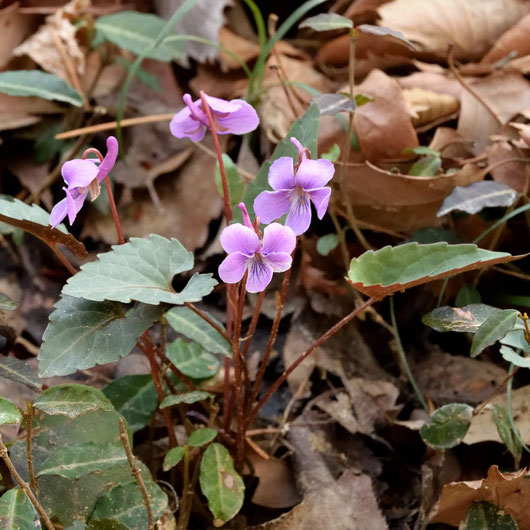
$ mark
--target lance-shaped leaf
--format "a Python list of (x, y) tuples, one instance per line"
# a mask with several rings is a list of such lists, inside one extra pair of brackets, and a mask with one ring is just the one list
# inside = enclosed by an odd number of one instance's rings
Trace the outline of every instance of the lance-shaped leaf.
[(209, 393), (209, 392), (196, 390), (181, 394), (175, 395), (166, 396), (160, 405), (160, 408), (166, 408), (175, 405), (184, 403), (187, 404), (191, 404), (205, 399), (212, 398), (213, 394)]
[(339, 29), (348, 29), (353, 28), (353, 22), (349, 18), (333, 13), (329, 14), (324, 13), (308, 18), (299, 25), (300, 28), (310, 28), (316, 31), (327, 31)]
[(520, 530), (516, 522), (509, 513), (492, 503), (487, 501), (481, 501), (472, 503), (459, 527), (459, 530)]
[(83, 244), (75, 239), (72, 235), (68, 233), (64, 225), (60, 224), (55, 228), (51, 228), (49, 225), (50, 214), (38, 206), (34, 204), (30, 206), (17, 199), (3, 195), (0, 198), (0, 221), (19, 228), (37, 237), (54, 249), (60, 244), (64, 245), (80, 257), (87, 257), (88, 254)]
[(351, 260), (348, 276), (349, 282), (360, 291), (374, 298), (381, 298), (402, 290), (428, 282), (463, 272), (510, 261), (523, 257), (481, 249), (472, 244), (450, 245), (445, 242), (421, 245), (415, 242), (392, 247), (387, 246), (375, 251), (371, 250), (366, 252), (359, 257)]
[(47, 389), (35, 400), (34, 407), (50, 415), (59, 415), (74, 418), (86, 413), (99, 410), (105, 412), (109, 412), (114, 410), (111, 402), (106, 398), (102, 392), (92, 387), (78, 384), (61, 384)]
[(208, 506), (214, 517), (214, 526), (220, 526), (235, 516), (239, 511), (243, 503), (245, 489), (243, 481), (235, 469), (229, 452), (224, 446), (218, 443), (213, 443), (205, 450), (200, 467), (200, 484), (201, 490), (208, 500)]
[(217, 437), (217, 432), (215, 429), (204, 427), (205, 428), (200, 428), (194, 431), (188, 438), (187, 445), (191, 447), (200, 447), (210, 442)]
[(195, 379), (203, 379), (213, 377), (219, 369), (220, 363), (218, 359), (213, 355), (203, 350), (200, 344), (193, 342), (187, 342), (181, 339), (178, 339), (169, 345), (167, 353), (169, 359), (180, 371), (188, 377)]
[(138, 374), (140, 375), (127, 375), (114, 380), (102, 389), (103, 394), (112, 402), (114, 407), (128, 422), (133, 432), (140, 430), (148, 424), (152, 417), (158, 405), (158, 399), (151, 375)]
[(113, 246), (112, 251), (99, 255), (95, 261), (85, 264), (78, 273), (70, 278), (62, 290), (63, 294), (94, 301), (108, 300), (126, 302), (134, 300), (155, 305), (164, 302), (178, 305), (188, 302), (200, 301), (202, 297), (210, 293), (217, 283), (210, 274), (195, 274), (179, 294), (172, 288), (172, 280), (175, 275), (193, 268), (193, 256), (177, 239), (169, 239), (153, 234), (147, 238), (133, 238), (126, 244)]
[(414, 50), (418, 48), (399, 31), (395, 30), (385, 26), (379, 26), (367, 24), (360, 24), (357, 29), (363, 33), (367, 33), (378, 36), (386, 36), (391, 37), (405, 44), (410, 48)]
[(39, 391), (42, 387), (42, 383), (33, 369), (20, 359), (7, 357), (0, 357), (0, 376), (16, 382), (22, 383), (35, 390)]
[(127, 464), (127, 457), (122, 444), (118, 443), (113, 444), (88, 442), (82, 444), (63, 447), (52, 453), (39, 467), (37, 471), (37, 476), (46, 475), (58, 475), (68, 479), (76, 479), (97, 471), (106, 471), (109, 467)]
[(38, 70), (18, 70), (14, 71), (8, 71), (0, 73), (0, 92), (15, 96), (28, 96), (37, 97), (48, 100), (52, 100), (64, 102), (76, 106), (82, 106), (83, 100), (78, 92), (57, 76)]
[(311, 101), (312, 104), (317, 104), (321, 115), (330, 115), (332, 116), (340, 112), (353, 112), (356, 107), (356, 101), (345, 95), (341, 94), (326, 93), (313, 98)]
[(436, 449), (449, 449), (461, 443), (470, 426), (473, 411), (472, 407), (466, 404), (458, 403), (452, 403), (443, 406), (432, 413), (429, 423), (422, 426), (420, 430), (420, 434), (424, 441), (430, 446)]
[(21, 488), (13, 488), (4, 493), (0, 499), (0, 527), (3, 530), (33, 530), (41, 528), (38, 515), (35, 509), (30, 501)]
[(125, 315), (119, 302), (95, 302), (63, 295), (55, 305), (55, 310), (50, 316), (50, 321), (43, 335), (43, 342), (39, 356), (39, 372), (42, 377), (71, 374), (78, 370), (90, 368), (98, 364), (104, 364), (116, 361), (128, 354), (135, 346), (137, 338), (155, 321), (159, 319), (166, 307), (141, 304), (137, 304)]
[[(187, 307), (176, 307), (167, 312), (166, 317), (169, 324), (175, 331), (200, 344), (207, 352), (222, 354), (226, 356), (231, 356), (231, 347), (227, 339), (198, 315)], [(208, 313), (203, 311), (219, 328), (223, 329), (223, 325)]]
[(508, 186), (500, 182), (494, 181), (481, 181), (473, 183), (466, 187), (456, 186), (453, 190), (444, 200), (442, 205), (438, 211), (436, 216), (440, 217), (456, 210), (465, 212), (469, 214), (474, 214), (479, 212), (486, 207), (498, 207), (502, 206), (507, 207), (512, 205), (518, 197), (518, 193)]
[(500, 437), (514, 458), (515, 464), (515, 468), (518, 470), (522, 453), (522, 446), (518, 438), (514, 432), (511, 425), (509, 416), (504, 407), (496, 403), (492, 405), (491, 414)]
[(163, 470), (168, 471), (180, 462), (183, 457), (185, 452), (185, 448), (178, 446), (173, 448), (169, 450), (164, 459), (163, 464)]
[(495, 313), (486, 320), (479, 328), (474, 336), (470, 353), (471, 357), (475, 357), (481, 353), (486, 348), (494, 344), (499, 340), (505, 337), (507, 333), (513, 329), (517, 319), (518, 311), (511, 309), (507, 309)]
[(0, 426), (4, 424), (10, 424), (19, 422), (22, 418), (22, 415), (18, 408), (11, 401), (6, 398), (0, 397)]
[(435, 309), (422, 317), (422, 322), (426, 325), (440, 332), (454, 331), (455, 332), (466, 332), (475, 333), (486, 320), (493, 315), (501, 311), (500, 309), (484, 304), (470, 304), (461, 308), (457, 307), (456, 308), (445, 306)]

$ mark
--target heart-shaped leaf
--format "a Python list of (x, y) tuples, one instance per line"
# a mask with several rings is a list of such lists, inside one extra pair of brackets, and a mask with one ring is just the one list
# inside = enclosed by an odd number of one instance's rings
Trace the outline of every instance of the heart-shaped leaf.
[(191, 447), (200, 447), (210, 442), (215, 439), (218, 433), (215, 429), (204, 427), (205, 428), (200, 428), (194, 431), (188, 438), (187, 445)]
[(177, 239), (167, 239), (152, 233), (148, 238), (133, 238), (126, 244), (113, 246), (110, 252), (98, 255), (98, 259), (82, 266), (80, 271), (69, 279), (61, 293), (75, 297), (95, 301), (111, 300), (128, 303), (133, 300), (156, 305), (162, 302), (179, 305), (188, 302), (200, 301), (202, 297), (210, 293), (217, 283), (210, 274), (195, 274), (180, 293), (175, 292), (172, 286), (173, 277), (177, 274), (192, 269), (194, 261), (192, 253), (187, 251)]
[(2, 530), (35, 530), (41, 527), (40, 524), (38, 514), (30, 501), (21, 488), (13, 488), (4, 493), (0, 499), (0, 518)]
[(6, 398), (0, 397), (0, 426), (4, 424), (10, 424), (19, 422), (22, 418), (22, 415), (18, 408), (11, 401)]
[(479, 501), (472, 504), (468, 510), (464, 519), (459, 526), (459, 530), (518, 530), (519, 528), (517, 524), (510, 514), (505, 511), (494, 504), (486, 501)]
[(163, 470), (168, 471), (175, 466), (181, 461), (183, 457), (185, 452), (185, 448), (178, 446), (173, 448), (169, 450), (164, 459), (163, 464)]
[(43, 335), (43, 342), (39, 356), (39, 372), (42, 377), (71, 374), (78, 370), (90, 368), (98, 364), (104, 364), (116, 361), (128, 354), (135, 346), (137, 338), (155, 321), (159, 319), (166, 307), (141, 304), (137, 304), (125, 315), (119, 302), (95, 302), (63, 295), (54, 306), (55, 310), (50, 316), (50, 321)]
[(299, 25), (300, 28), (310, 28), (316, 31), (327, 31), (339, 29), (348, 29), (353, 28), (353, 24), (352, 20), (343, 16), (333, 13), (329, 14), (323, 13), (318, 15), (308, 18)]
[(372, 297), (379, 299), (399, 291), (428, 282), (463, 272), (510, 261), (523, 257), (481, 249), (472, 244), (449, 245), (445, 242), (421, 245), (415, 242), (392, 247), (388, 245), (376, 251), (370, 250), (351, 261), (348, 276), (349, 282), (360, 291)]
[(203, 350), (200, 344), (193, 342), (187, 342), (181, 339), (177, 339), (168, 346), (167, 356), (174, 365), (185, 375), (193, 379), (203, 379), (212, 377), (218, 372), (220, 364), (219, 360), (213, 355)]
[(461, 443), (470, 426), (473, 411), (472, 407), (466, 404), (458, 403), (452, 403), (443, 406), (432, 413), (429, 423), (422, 426), (420, 430), (420, 434), (424, 441), (430, 446), (436, 449), (449, 449)]
[(245, 488), (243, 481), (235, 469), (229, 451), (222, 445), (218, 443), (213, 443), (205, 450), (200, 467), (200, 482), (201, 490), (208, 500), (208, 506), (214, 517), (214, 526), (220, 526), (235, 516), (241, 508), (243, 503)]
[(499, 340), (505, 337), (507, 333), (513, 329), (517, 319), (518, 311), (511, 309), (497, 311), (485, 321), (479, 328), (474, 336), (470, 353), (471, 357), (475, 357), (481, 353), (486, 348), (494, 344)]
[(209, 392), (197, 390), (181, 394), (166, 396), (160, 405), (160, 408), (166, 408), (175, 405), (184, 403), (187, 404), (191, 404), (205, 399), (212, 398), (213, 394), (209, 393)]
[(494, 314), (499, 313), (500, 309), (484, 304), (471, 304), (461, 308), (457, 307), (456, 308), (445, 306), (436, 309), (428, 313), (422, 317), (422, 322), (426, 325), (440, 332), (454, 331), (455, 332), (466, 332), (475, 333), (486, 320)]
[(16, 382), (22, 383), (35, 390), (39, 391), (42, 387), (42, 383), (35, 372), (24, 362), (18, 358), (4, 357), (0, 357), (0, 376)]

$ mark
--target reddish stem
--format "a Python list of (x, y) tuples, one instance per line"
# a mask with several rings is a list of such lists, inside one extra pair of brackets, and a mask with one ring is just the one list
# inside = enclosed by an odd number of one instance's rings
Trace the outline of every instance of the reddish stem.
[(288, 377), (313, 351), (355, 317), (373, 304), (377, 300), (374, 298), (370, 298), (361, 305), (355, 309), (327, 331), (308, 348), (297, 360), (293, 362), (271, 386), (267, 391), (248, 416), (245, 427), (245, 431), (256, 417), (261, 408), (281, 385), (285, 382)]
[(105, 180), (107, 192), (108, 194), (110, 207), (113, 218), (115, 224), (119, 242), (119, 243), (124, 245), (125, 241), (119, 219), (115, 202), (113, 194), (111, 187), (110, 180), (108, 175), (106, 175)]
[(213, 328), (229, 342), (230, 342), (230, 339), (226, 332), (218, 325), (207, 315), (195, 306), (189, 302), (185, 302), (184, 305), (195, 313)]

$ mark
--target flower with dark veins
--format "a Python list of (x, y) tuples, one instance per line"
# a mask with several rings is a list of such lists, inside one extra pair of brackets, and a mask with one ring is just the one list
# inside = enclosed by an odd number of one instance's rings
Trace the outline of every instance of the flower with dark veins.
[[(255, 129), (259, 123), (259, 118), (254, 108), (243, 100), (237, 99), (228, 101), (201, 93), (208, 104), (215, 124), (216, 134), (245, 134)], [(203, 103), (202, 99), (193, 101), (190, 94), (184, 94), (183, 101), (187, 105), (172, 118), (170, 125), (171, 133), (178, 138), (187, 137), (197, 142), (202, 140), (209, 125), (208, 117), (202, 107)]]
[[(239, 282), (248, 270), (246, 285), (247, 292), (254, 293), (263, 291), (271, 281), (273, 272), (283, 272), (289, 269), (292, 263), (291, 255), (296, 245), (296, 236), (290, 228), (277, 223), (270, 224), (264, 230), (262, 239), (250, 222), (246, 209), (242, 203), (238, 206), (242, 209), (245, 225), (235, 223), (225, 228), (221, 234), (220, 241), (223, 248), (228, 254), (219, 267), (219, 275), (224, 282), (231, 284)], [(260, 226), (258, 221), (255, 226)]]
[(254, 211), (263, 223), (268, 223), (288, 213), (285, 224), (293, 230), (296, 235), (304, 233), (309, 227), (311, 220), (311, 201), (315, 206), (318, 218), (322, 219), (328, 207), (331, 192), (331, 188), (325, 186), (333, 177), (335, 169), (333, 163), (325, 159), (310, 160), (307, 156), (308, 149), (302, 147), (296, 138), (291, 138), (291, 142), (300, 150), (300, 160), (295, 171), (293, 159), (289, 157), (281, 157), (274, 161), (269, 170), (268, 181), (274, 191), (264, 191), (257, 196), (254, 203)]
[(55, 205), (50, 214), (50, 224), (53, 228), (60, 224), (67, 215), (71, 226), (72, 225), (90, 191), (92, 201), (96, 199), (100, 193), (100, 184), (114, 167), (118, 155), (119, 149), (118, 142), (115, 137), (111, 136), (106, 140), (107, 149), (107, 153), (102, 161), (91, 159), (76, 159), (65, 162), (62, 167), (61, 172), (67, 187), (63, 187), (66, 194), (65, 198)]

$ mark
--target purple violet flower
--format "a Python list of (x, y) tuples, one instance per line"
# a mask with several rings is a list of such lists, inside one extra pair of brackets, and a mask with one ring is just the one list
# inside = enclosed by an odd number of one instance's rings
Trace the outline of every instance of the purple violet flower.
[(220, 237), (221, 245), (228, 254), (219, 267), (219, 275), (224, 282), (231, 284), (239, 282), (248, 270), (246, 286), (247, 292), (254, 293), (263, 291), (271, 281), (273, 272), (283, 272), (289, 269), (292, 263), (291, 255), (296, 245), (296, 237), (291, 229), (278, 223), (269, 224), (264, 230), (263, 238), (259, 237), (252, 225), (243, 202), (239, 206), (243, 212), (245, 226), (239, 223), (235, 223), (226, 227)]
[[(259, 118), (254, 108), (245, 101), (238, 99), (228, 101), (218, 98), (209, 96), (201, 92), (210, 107), (217, 134), (244, 134), (256, 129), (259, 123)], [(177, 113), (171, 121), (170, 126), (171, 133), (178, 138), (187, 137), (197, 142), (202, 140), (209, 125), (208, 117), (202, 108), (203, 102), (200, 98), (193, 102), (190, 94), (186, 94), (182, 97), (186, 107)]]
[(328, 207), (331, 192), (331, 188), (325, 186), (332, 178), (335, 170), (333, 163), (325, 159), (310, 160), (306, 156), (307, 149), (303, 148), (296, 138), (291, 138), (291, 142), (300, 150), (300, 161), (295, 173), (292, 157), (281, 157), (274, 161), (269, 170), (268, 181), (274, 191), (262, 191), (254, 201), (254, 211), (263, 223), (269, 223), (288, 212), (285, 225), (291, 228), (297, 236), (303, 233), (309, 228), (311, 220), (311, 201), (315, 206), (318, 218), (322, 219)]
[(64, 218), (68, 215), (70, 225), (72, 225), (78, 212), (80, 211), (87, 196), (90, 191), (92, 201), (98, 197), (100, 192), (100, 184), (114, 167), (119, 151), (118, 141), (115, 137), (111, 136), (106, 140), (107, 150), (107, 154), (101, 162), (91, 159), (76, 159), (65, 162), (62, 167), (61, 172), (67, 187), (63, 187), (66, 194), (66, 198), (57, 203), (52, 210), (50, 216), (50, 225), (54, 228), (62, 222)]

